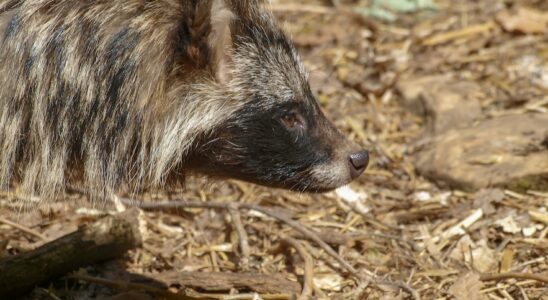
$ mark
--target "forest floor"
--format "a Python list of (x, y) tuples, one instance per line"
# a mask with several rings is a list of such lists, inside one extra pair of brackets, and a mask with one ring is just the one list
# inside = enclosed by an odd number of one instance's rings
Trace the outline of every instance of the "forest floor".
[[(548, 2), (543, 0), (471, 1), (336, 1), (300, 1), (278, 0), (271, 4), (297, 46), (310, 73), (311, 86), (327, 116), (344, 132), (371, 152), (371, 163), (364, 175), (346, 189), (319, 195), (299, 194), (233, 181), (211, 181), (204, 178), (190, 178), (184, 190), (141, 195), (140, 200), (151, 202), (165, 200), (253, 204), (269, 208), (298, 225), (256, 211), (204, 208), (182, 208), (172, 211), (156, 209), (145, 213), (147, 234), (142, 246), (118, 260), (88, 267), (80, 272), (107, 280), (128, 282), (147, 277), (164, 283), (163, 288), (207, 299), (289, 299), (302, 291), (293, 284), (279, 291), (262, 290), (251, 283), (216, 289), (197, 282), (184, 284), (177, 280), (177, 272), (230, 273), (269, 275), (310, 288), (303, 298), (332, 299), (548, 299), (548, 123), (543, 123), (548, 113)], [(0, 215), (30, 230), (22, 231), (0, 220), (0, 252), (9, 255), (27, 251), (71, 231), (105, 213), (103, 209), (85, 202), (78, 193), (68, 193), (66, 199), (28, 213), (16, 214), (16, 196), (4, 193), (0, 199)], [(526, 152), (520, 152), (519, 163), (506, 167), (503, 177), (481, 172), (507, 158), (501, 152), (483, 153), (472, 162), (453, 159), (454, 155), (467, 155), (471, 139), (459, 140), (465, 133), (475, 137), (473, 144), (502, 139), (476, 128), (522, 128), (530, 137), (538, 128), (544, 136), (540, 141), (530, 138)], [(77, 282), (61, 280), (35, 290), (27, 299), (153, 299), (152, 294), (119, 285), (117, 289), (83, 279)], [(308, 228), (326, 243), (331, 253), (301, 229)], [(243, 251), (238, 223), (242, 223), (249, 249)], [(476, 125), (503, 119), (501, 125)], [(517, 181), (511, 176), (524, 173)]]

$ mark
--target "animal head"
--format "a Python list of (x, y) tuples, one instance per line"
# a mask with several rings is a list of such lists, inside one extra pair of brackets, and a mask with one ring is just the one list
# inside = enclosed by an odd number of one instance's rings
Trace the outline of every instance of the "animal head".
[(320, 192), (330, 190), (346, 184), (360, 175), (368, 165), (368, 153), (346, 138), (323, 114), (309, 86), (306, 72), (293, 45), (277, 25), (272, 15), (265, 10), (255, 1), (230, 1), (214, 0), (211, 7), (211, 20), (212, 30), (209, 40), (212, 56), (215, 60), (214, 76), (224, 90), (228, 98), (245, 103), (204, 140), (193, 159), (194, 168), (203, 173), (216, 176), (235, 178), (268, 186), (285, 188), (300, 191)]

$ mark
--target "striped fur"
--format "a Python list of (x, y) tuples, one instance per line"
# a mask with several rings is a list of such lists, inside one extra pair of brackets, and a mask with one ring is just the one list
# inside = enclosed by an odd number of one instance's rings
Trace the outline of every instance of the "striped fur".
[[(238, 122), (238, 115), (250, 107), (269, 109), (282, 102), (297, 98), (306, 99), (317, 109), (309, 90), (305, 72), (294, 49), (277, 26), (273, 17), (255, 0), (129, 0), (107, 1), (49, 0), (11, 0), (0, 3), (0, 184), (6, 189), (13, 180), (20, 181), (24, 192), (48, 200), (63, 191), (67, 182), (82, 181), (95, 198), (101, 198), (124, 187), (133, 190), (163, 185), (167, 180), (180, 178), (195, 166), (191, 161), (197, 151), (209, 151), (202, 146), (218, 140), (230, 122)], [(205, 173), (217, 173), (213, 170), (196, 167)]]

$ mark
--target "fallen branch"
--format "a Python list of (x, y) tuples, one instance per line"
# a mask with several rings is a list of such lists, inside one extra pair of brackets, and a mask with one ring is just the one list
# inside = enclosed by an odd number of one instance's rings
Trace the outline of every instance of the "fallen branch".
[(58, 277), (84, 266), (121, 256), (128, 250), (136, 247), (141, 244), (142, 240), (138, 225), (140, 210), (133, 209), (115, 216), (108, 216), (99, 220), (92, 224), (84, 225), (76, 231), (46, 244), (34, 250), (0, 260), (0, 299), (9, 299), (18, 295), (28, 292), (36, 285)]
[(300, 285), (296, 282), (290, 281), (280, 276), (255, 273), (237, 273), (215, 272), (187, 272), (172, 271), (154, 275), (155, 280), (162, 282), (167, 286), (173, 285), (177, 285), (209, 292), (226, 292), (232, 289), (245, 290), (256, 292), (262, 294), (277, 293), (281, 291), (290, 294), (296, 294), (301, 290)]
[[(243, 294), (227, 295), (219, 293), (201, 293), (191, 290), (187, 291), (187, 294), (175, 293), (167, 290), (167, 286), (175, 283), (185, 288), (190, 287), (212, 291), (228, 291), (237, 286), (244, 286), (258, 283), (259, 290), (265, 291), (285, 289), (289, 292), (292, 290), (298, 291), (299, 285), (276, 276), (256, 274), (212, 273), (189, 272), (183, 273), (172, 272), (166, 276), (165, 273), (161, 275), (155, 274), (155, 281), (161, 281), (166, 287), (166, 289), (151, 286), (146, 284), (112, 280), (90, 276), (85, 274), (75, 273), (67, 278), (84, 281), (105, 286), (123, 291), (138, 291), (150, 293), (161, 298), (171, 300), (230, 299), (256, 299), (258, 295), (260, 299), (279, 300), (286, 300), (295, 299), (294, 294), (245, 293)], [(209, 278), (212, 282), (207, 282)]]

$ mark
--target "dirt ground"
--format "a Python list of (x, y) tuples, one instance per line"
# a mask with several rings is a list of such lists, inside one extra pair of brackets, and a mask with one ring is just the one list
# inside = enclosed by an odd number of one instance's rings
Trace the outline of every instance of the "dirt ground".
[[(539, 176), (541, 184), (481, 186), (475, 185), (476, 179), (456, 179), (438, 170), (423, 172), (417, 154), (431, 136), (446, 137), (448, 130), (469, 125), (482, 119), (492, 119), (502, 116), (547, 116), (548, 109), (548, 0), (435, 1), (298, 1), (280, 0), (271, 2), (273, 10), (290, 33), (310, 73), (311, 86), (326, 114), (343, 131), (370, 151), (371, 163), (364, 175), (346, 189), (321, 195), (298, 194), (234, 181), (212, 181), (202, 178), (190, 178), (185, 189), (142, 195), (140, 201), (238, 202), (269, 208), (298, 225), (252, 209), (235, 210), (204, 208), (154, 209), (145, 213), (146, 235), (142, 246), (117, 260), (83, 268), (79, 273), (113, 282), (131, 282), (173, 292), (172, 299), (189, 299), (174, 294), (187, 294), (200, 299), (293, 299), (300, 296), (303, 285), (307, 287), (301, 299), (548, 299), (548, 178)], [(4, 193), (0, 199), (0, 253), (7, 256), (30, 250), (98, 218), (111, 208), (87, 203), (80, 194), (73, 192), (60, 201), (28, 213), (17, 213), (17, 195)], [(26, 299), (162, 299), (153, 290), (146, 292), (135, 286), (111, 285), (90, 280), (59, 279), (34, 290)], [(253, 273), (258, 281), (266, 274), (282, 280), (279, 290), (257, 287), (254, 282), (218, 288), (201, 282), (198, 274), (194, 272), (224, 275)], [(448, 87), (463, 83), (449, 94), (457, 100), (449, 112), (430, 102), (418, 113), (408, 89), (418, 88), (437, 96)], [(546, 137), (537, 153), (548, 158), (548, 126), (546, 122)], [(238, 223), (242, 223), (249, 249), (243, 249)], [(324, 246), (299, 228), (309, 229), (324, 242)], [(191, 280), (183, 281), (177, 273), (190, 272)], [(454, 142), (449, 147), (459, 150), (465, 145)], [(18, 228), (6, 223), (5, 218), (15, 222)], [(514, 174), (522, 171), (511, 169), (507, 173)]]

